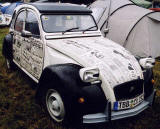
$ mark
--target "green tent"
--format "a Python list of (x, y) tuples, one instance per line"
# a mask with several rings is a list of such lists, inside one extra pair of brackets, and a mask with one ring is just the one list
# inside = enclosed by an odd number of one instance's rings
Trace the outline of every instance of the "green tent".
[(152, 7), (152, 3), (148, 1), (144, 0), (130, 0), (137, 5), (145, 8), (149, 8)]

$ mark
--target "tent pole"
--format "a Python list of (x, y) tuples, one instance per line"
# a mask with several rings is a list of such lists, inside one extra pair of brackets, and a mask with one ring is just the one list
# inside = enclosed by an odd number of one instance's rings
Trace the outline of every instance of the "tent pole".
[(152, 1), (152, 8), (154, 8), (154, 1)]
[(110, 17), (111, 5), (111, 0), (110, 1), (109, 7), (108, 16), (106, 22), (106, 29), (108, 26), (108, 22)]
[[(109, 29), (107, 28), (108, 26), (108, 22), (110, 17), (111, 7), (112, 4), (110, 3), (112, 3), (111, 0), (108, 1), (110, 1), (109, 5), (108, 16), (103, 25), (106, 26), (106, 29), (108, 29), (106, 34), (106, 32), (104, 32), (105, 38), (107, 33), (108, 33)], [(101, 27), (100, 29), (102, 29)], [(107, 8), (106, 7), (106, 9), (107, 9)], [(107, 25), (105, 25), (105, 24), (106, 24)]]

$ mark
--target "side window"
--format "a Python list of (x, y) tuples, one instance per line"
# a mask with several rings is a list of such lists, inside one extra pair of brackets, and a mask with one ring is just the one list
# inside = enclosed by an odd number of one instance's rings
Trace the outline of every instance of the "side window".
[(25, 29), (27, 31), (31, 32), (33, 36), (38, 38), (40, 35), (39, 26), (38, 25), (38, 21), (35, 14), (29, 11), (28, 11), (26, 20)]
[(21, 11), (23, 12), (20, 12), (15, 22), (15, 30), (19, 32), (22, 32), (25, 20), (25, 11)]

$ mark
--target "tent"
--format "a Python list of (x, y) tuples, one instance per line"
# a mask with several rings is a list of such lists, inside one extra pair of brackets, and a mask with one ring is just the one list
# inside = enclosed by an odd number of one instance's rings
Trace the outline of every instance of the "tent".
[(118, 43), (123, 46), (135, 55), (142, 57), (147, 57), (151, 56), (156, 58), (160, 56), (160, 13), (137, 6), (132, 2), (128, 0), (98, 0), (91, 4), (88, 8), (92, 9), (93, 13), (93, 17), (94, 16), (99, 27), (104, 36)]

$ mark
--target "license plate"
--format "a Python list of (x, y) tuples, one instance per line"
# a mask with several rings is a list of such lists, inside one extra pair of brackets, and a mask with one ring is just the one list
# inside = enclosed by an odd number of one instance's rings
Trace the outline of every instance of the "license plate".
[(143, 102), (144, 98), (144, 94), (141, 94), (141, 95), (135, 98), (128, 100), (122, 101), (118, 101), (114, 103), (114, 110), (121, 110), (126, 109), (133, 108), (138, 105), (142, 102)]

